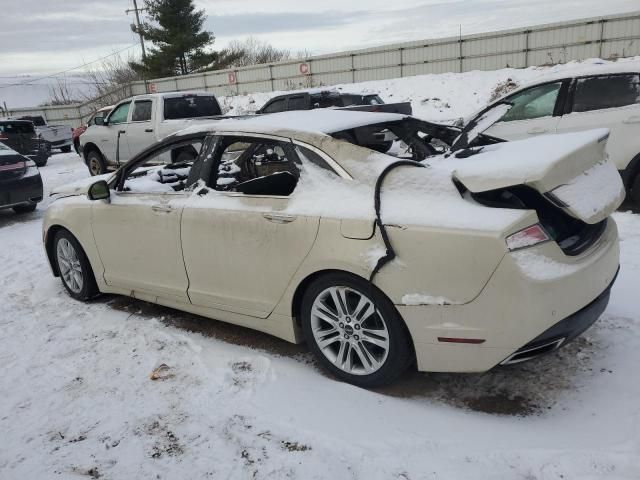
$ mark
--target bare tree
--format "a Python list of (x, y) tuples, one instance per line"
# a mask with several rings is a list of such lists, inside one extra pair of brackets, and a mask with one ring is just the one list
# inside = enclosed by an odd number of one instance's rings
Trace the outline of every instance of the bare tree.
[(75, 93), (68, 83), (66, 77), (56, 78), (56, 85), (49, 87), (50, 97), (49, 101), (40, 105), (44, 106), (54, 106), (75, 104), (81, 102), (76, 91)]
[(260, 64), (265, 64), (272, 63), (300, 58), (305, 58), (309, 56), (308, 52), (301, 52), (293, 53), (289, 50), (285, 49), (279, 49), (266, 42), (256, 39), (253, 36), (241, 41), (236, 40), (231, 42), (226, 48), (218, 52), (218, 59), (212, 64), (208, 66), (205, 70), (209, 71), (234, 67), (242, 67)]
[(84, 94), (84, 100), (99, 103), (103, 106), (115, 103), (119, 101), (123, 98), (123, 92), (130, 83), (141, 79), (140, 75), (130, 67), (131, 58), (123, 59), (118, 53), (102, 61), (97, 68), (93, 68), (86, 73), (87, 80), (91, 87), (88, 93)]

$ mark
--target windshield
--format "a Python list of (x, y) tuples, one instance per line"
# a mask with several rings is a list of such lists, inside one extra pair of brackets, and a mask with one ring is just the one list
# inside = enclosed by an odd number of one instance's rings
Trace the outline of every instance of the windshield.
[(188, 95), (184, 96), (164, 99), (164, 118), (168, 120), (173, 119), (182, 119), (221, 115), (221, 111), (217, 101), (214, 96), (205, 96)]

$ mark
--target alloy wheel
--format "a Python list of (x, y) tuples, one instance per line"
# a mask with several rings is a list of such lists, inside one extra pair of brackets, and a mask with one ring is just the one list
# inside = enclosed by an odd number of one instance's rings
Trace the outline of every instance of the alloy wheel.
[(73, 245), (65, 238), (63, 238), (58, 241), (56, 249), (57, 259), (61, 275), (65, 283), (70, 290), (78, 295), (82, 291), (84, 280), (79, 257)]
[(337, 286), (325, 289), (316, 298), (311, 309), (311, 328), (315, 342), (325, 357), (341, 370), (352, 375), (369, 375), (379, 370), (384, 364), (388, 356), (390, 343), (387, 323), (370, 298), (357, 290), (347, 287)]
[(94, 157), (92, 157), (89, 162), (89, 169), (91, 173), (93, 176), (100, 175), (102, 172), (102, 168), (98, 159)]

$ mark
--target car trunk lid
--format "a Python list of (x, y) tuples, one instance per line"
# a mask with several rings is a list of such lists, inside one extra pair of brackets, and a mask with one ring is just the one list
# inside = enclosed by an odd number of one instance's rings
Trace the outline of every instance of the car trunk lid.
[(586, 132), (548, 136), (484, 147), (479, 153), (458, 161), (452, 176), (473, 194), (496, 191), (511, 187), (526, 186), (536, 191), (552, 204), (574, 218), (591, 225), (601, 222), (619, 207), (625, 196), (624, 186), (616, 169), (604, 152), (609, 131), (600, 129)]

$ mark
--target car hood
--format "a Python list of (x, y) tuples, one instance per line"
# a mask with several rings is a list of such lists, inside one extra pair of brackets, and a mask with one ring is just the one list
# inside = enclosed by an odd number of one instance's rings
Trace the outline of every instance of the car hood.
[(50, 196), (59, 198), (64, 197), (87, 194), (89, 187), (100, 180), (104, 180), (108, 182), (110, 178), (115, 174), (113, 173), (109, 173), (101, 175), (86, 178), (54, 188), (51, 192)]
[(605, 152), (609, 131), (604, 128), (583, 132), (542, 136), (525, 140), (482, 147), (477, 154), (464, 159), (454, 159), (452, 176), (474, 194), (523, 184), (536, 190), (557, 206), (562, 208), (570, 215), (590, 224), (599, 223), (619, 207), (625, 196), (624, 186), (616, 169)]

